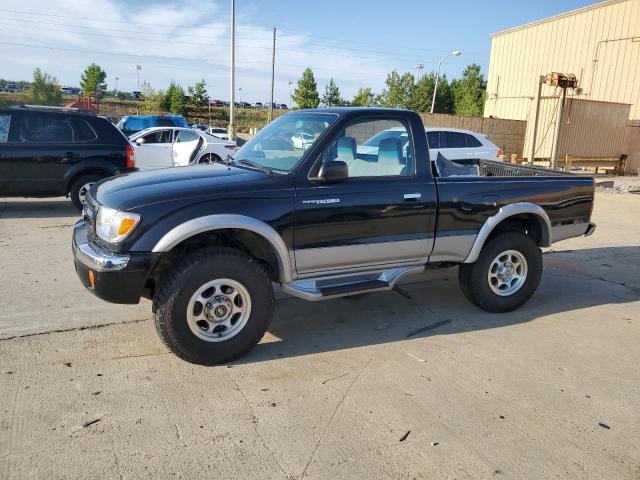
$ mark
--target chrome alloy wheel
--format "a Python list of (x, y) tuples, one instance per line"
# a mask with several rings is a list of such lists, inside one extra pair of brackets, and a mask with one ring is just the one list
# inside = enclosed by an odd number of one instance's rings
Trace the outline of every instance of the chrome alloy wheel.
[(208, 282), (198, 288), (192, 296), (187, 307), (187, 321), (192, 333), (202, 340), (210, 342), (219, 342), (227, 340), (238, 334), (245, 326), (251, 314), (251, 298), (246, 288), (236, 280), (222, 278)]
[(83, 185), (82, 185), (78, 192), (78, 198), (80, 201), (82, 205), (84, 205), (86, 200), (86, 196), (88, 193), (90, 189), (94, 184), (96, 182), (89, 182)]
[(491, 262), (487, 277), (490, 288), (496, 294), (500, 296), (510, 296), (519, 290), (524, 284), (526, 280), (528, 267), (526, 259), (522, 253), (516, 250), (507, 250), (497, 255)]

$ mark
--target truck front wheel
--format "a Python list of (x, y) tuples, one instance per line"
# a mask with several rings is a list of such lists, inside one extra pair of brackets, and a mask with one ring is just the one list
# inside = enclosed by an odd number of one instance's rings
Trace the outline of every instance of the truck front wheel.
[(530, 237), (523, 233), (513, 231), (500, 234), (485, 244), (476, 262), (459, 266), (459, 281), (463, 292), (470, 301), (486, 311), (499, 313), (511, 311), (521, 306), (533, 295), (539, 283), (543, 267), (542, 257), (540, 249)]
[(251, 349), (261, 340), (271, 321), (274, 307), (274, 296), (271, 281), (265, 268), (257, 261), (240, 251), (221, 246), (190, 253), (165, 276), (154, 298), (155, 325), (160, 337), (170, 350), (183, 359), (192, 363), (207, 365), (221, 364), (236, 359)]

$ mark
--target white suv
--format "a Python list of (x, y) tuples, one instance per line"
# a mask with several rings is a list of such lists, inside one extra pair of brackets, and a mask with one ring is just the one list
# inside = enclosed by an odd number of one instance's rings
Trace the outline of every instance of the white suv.
[(501, 149), (488, 140), (486, 136), (480, 133), (459, 129), (434, 127), (432, 128), (426, 128), (429, 156), (434, 161), (440, 152), (447, 160), (481, 159), (484, 160), (502, 160), (503, 153)]

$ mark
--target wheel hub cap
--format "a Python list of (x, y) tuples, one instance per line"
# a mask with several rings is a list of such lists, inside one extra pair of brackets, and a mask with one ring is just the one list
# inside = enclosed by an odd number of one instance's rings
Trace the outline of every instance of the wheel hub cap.
[(197, 289), (192, 295), (187, 308), (186, 316), (188, 325), (193, 334), (203, 340), (210, 342), (217, 342), (226, 340), (238, 334), (245, 326), (251, 313), (251, 300), (247, 289), (240, 283), (231, 279), (217, 279), (206, 283)]
[(524, 284), (526, 280), (528, 269), (527, 261), (523, 254), (516, 250), (507, 250), (497, 255), (491, 263), (487, 277), (490, 288), (496, 294), (500, 296), (508, 296), (513, 294), (519, 290)]

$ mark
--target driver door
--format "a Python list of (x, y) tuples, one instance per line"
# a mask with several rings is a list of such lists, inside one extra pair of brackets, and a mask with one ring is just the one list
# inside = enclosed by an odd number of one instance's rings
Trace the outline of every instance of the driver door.
[[(305, 178), (296, 188), (294, 240), (294, 254), (298, 275), (328, 275), (356, 269), (386, 268), (419, 262), (425, 262), (433, 243), (436, 201), (436, 192), (433, 178), (421, 178), (417, 175), (413, 141), (409, 126), (402, 118), (389, 117), (384, 119), (361, 120), (339, 131), (317, 163), (338, 160), (346, 163), (349, 171), (347, 180), (336, 183), (315, 183)], [(386, 130), (395, 131), (402, 129), (406, 140), (392, 136), (381, 140), (377, 146), (367, 145), (371, 138)]]
[(145, 141), (140, 144), (134, 141), (135, 151), (136, 166), (141, 170), (149, 170), (163, 168), (167, 168), (172, 166), (172, 129), (163, 129), (161, 130), (155, 130), (141, 137)]

